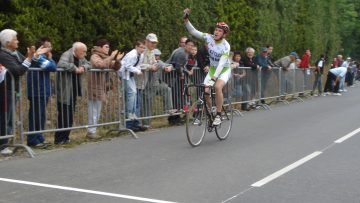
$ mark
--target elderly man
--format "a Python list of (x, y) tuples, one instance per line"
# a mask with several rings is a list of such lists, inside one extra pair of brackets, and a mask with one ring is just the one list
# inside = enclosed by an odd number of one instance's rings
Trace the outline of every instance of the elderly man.
[(282, 68), (283, 73), (281, 78), (280, 91), (281, 91), (280, 94), (283, 95), (286, 91), (286, 93), (290, 93), (292, 90), (294, 80), (294, 76), (295, 72), (294, 73), (295, 66), (295, 62), (298, 57), (297, 53), (295, 52), (291, 52), (289, 55), (277, 60), (277, 61), (274, 62), (275, 66)]
[[(0, 57), (0, 63), (8, 70), (6, 71), (11, 73), (5, 75), (5, 80), (0, 83), (0, 136), (4, 136), (8, 134), (12, 134), (13, 123), (12, 120), (12, 113), (13, 105), (15, 101), (12, 100), (12, 95), (14, 91), (18, 91), (19, 83), (19, 76), (25, 74), (31, 64), (33, 56), (38, 57), (39, 55), (44, 53), (42, 48), (35, 51), (35, 47), (27, 48), (27, 53), (26, 58), (19, 52), (17, 51), (19, 42), (17, 38), (17, 32), (13, 30), (9, 29), (5, 29), (0, 32), (0, 40), (1, 44)], [(1, 154), (7, 155), (13, 153), (9, 148), (5, 148), (0, 151)], [(8, 139), (0, 139), (0, 145), (4, 145), (8, 143)], [(12, 86), (12, 79), (11, 74), (15, 81), (15, 87)]]
[[(77, 96), (82, 96), (82, 86), (81, 82), (83, 73), (91, 67), (90, 62), (86, 60), (85, 56), (87, 51), (87, 46), (80, 42), (75, 42), (70, 49), (63, 53), (58, 63), (58, 67), (60, 70), (57, 75), (57, 99), (58, 121), (58, 128), (67, 128), (72, 127), (73, 121), (73, 114), (75, 111), (76, 104), (76, 100)], [(70, 142), (69, 138), (70, 130), (66, 130), (62, 131), (55, 132), (55, 137), (54, 144), (66, 144)]]
[[(155, 56), (153, 52), (157, 45), (158, 41), (157, 35), (153, 33), (149, 33), (146, 37), (145, 44), (145, 49), (142, 54), (143, 56), (140, 61), (140, 67), (142, 71), (143, 69), (144, 74), (138, 75), (135, 76), (136, 85), (137, 91), (136, 118), (142, 116), (150, 116), (152, 108), (147, 101), (149, 100), (149, 94), (147, 94), (147, 91), (151, 91), (147, 85), (149, 80), (153, 80), (153, 73), (157, 72), (159, 68), (156, 62)], [(144, 121), (142, 126), (137, 126), (141, 132), (148, 129), (149, 120)]]

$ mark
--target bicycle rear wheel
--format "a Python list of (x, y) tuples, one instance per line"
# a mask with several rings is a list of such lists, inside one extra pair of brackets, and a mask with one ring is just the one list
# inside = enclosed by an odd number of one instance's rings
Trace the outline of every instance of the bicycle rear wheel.
[(207, 118), (205, 110), (205, 105), (199, 102), (195, 102), (191, 107), (187, 113), (186, 111), (186, 129), (187, 139), (190, 145), (194, 147), (199, 146), (201, 143), (205, 135), (207, 127)]
[(220, 125), (215, 127), (215, 129), (216, 135), (219, 140), (225, 140), (229, 135), (231, 130), (233, 118), (233, 111), (231, 103), (229, 101), (229, 103), (222, 107), (221, 119), (222, 121)]

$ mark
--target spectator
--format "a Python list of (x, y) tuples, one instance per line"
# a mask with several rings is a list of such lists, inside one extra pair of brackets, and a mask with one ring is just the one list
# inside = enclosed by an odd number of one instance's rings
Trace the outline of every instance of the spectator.
[(343, 62), (341, 66), (347, 68), (347, 73), (345, 77), (341, 79), (339, 89), (340, 92), (347, 92), (347, 90), (345, 88), (345, 82), (347, 82), (349, 78), (351, 64), (351, 58), (349, 57), (347, 57), (346, 61)]
[[(182, 95), (182, 91), (185, 78), (184, 69), (185, 66), (187, 62), (188, 58), (192, 51), (195, 44), (191, 39), (187, 39), (185, 48), (179, 48), (173, 52), (173, 54), (166, 62), (173, 65), (175, 71), (175, 75), (171, 75), (172, 78), (167, 77), (168, 81), (166, 82), (168, 83), (172, 90), (172, 98), (173, 100), (174, 108), (179, 110), (183, 108), (184, 104), (184, 99)], [(170, 124), (174, 125), (179, 123), (181, 122), (179, 114), (174, 116), (170, 116), (168, 119)]]
[(261, 53), (256, 56), (255, 61), (261, 68), (261, 103), (265, 103), (265, 99), (264, 101), (266, 89), (267, 83), (271, 75), (272, 66), (268, 63), (267, 52), (267, 48), (262, 48), (261, 51)]
[(122, 65), (120, 71), (121, 76), (124, 82), (126, 111), (126, 117), (133, 121), (126, 121), (126, 128), (136, 131), (145, 130), (141, 128), (141, 127), (136, 115), (137, 103), (137, 92), (136, 83), (134, 75), (143, 75), (140, 68), (140, 64), (143, 59), (143, 53), (145, 50), (145, 41), (137, 41), (134, 49), (125, 55), (121, 62)]
[[(146, 36), (145, 47), (146, 47), (144, 53), (143, 52), (144, 57), (140, 64), (141, 69), (144, 71), (144, 75), (137, 76), (135, 77), (138, 91), (137, 106), (137, 116), (142, 116), (147, 117), (152, 116), (152, 112), (153, 108), (152, 103), (153, 96), (155, 96), (157, 90), (154, 86), (159, 84), (159, 66), (155, 58), (154, 51), (158, 43), (158, 37), (153, 33), (151, 33)], [(150, 127), (150, 119), (144, 119), (142, 129), (145, 130)]]
[(186, 44), (186, 41), (188, 38), (184, 36), (180, 38), (179, 43), (179, 47), (185, 48)]
[[(197, 53), (196, 56), (197, 66), (200, 70), (199, 74), (195, 75), (194, 79), (194, 83), (197, 84), (199, 84), (203, 82), (209, 70), (210, 62), (209, 55), (207, 47), (207, 45), (205, 44), (199, 48)], [(202, 90), (200, 88), (196, 88), (196, 92), (197, 98), (198, 99), (201, 95)]]
[(348, 84), (350, 87), (353, 87), (353, 85), (357, 76), (357, 62), (355, 61), (354, 60), (351, 66), (351, 76), (350, 76), (351, 78)]
[(333, 58), (333, 61), (332, 61), (330, 69), (338, 67), (338, 63), (337, 58)]
[[(310, 74), (310, 60), (311, 54), (310, 49), (306, 49), (306, 50), (302, 58), (301, 57), (301, 62), (299, 68), (303, 70), (304, 80), (304, 90), (303, 90), (304, 92), (307, 88), (308, 82), (308, 78)], [(299, 95), (303, 95), (302, 93)]]
[[(50, 40), (47, 36), (39, 40), (36, 44), (36, 48), (43, 47), (46, 51), (46, 52), (34, 58), (30, 67), (37, 70), (30, 71), (27, 75), (27, 92), (29, 103), (29, 131), (39, 131), (45, 129), (46, 113), (46, 107), (48, 103), (51, 92), (50, 72), (56, 71), (56, 64), (52, 57), (52, 45)], [(46, 142), (41, 132), (35, 134), (31, 134), (27, 136), (27, 145), (37, 148), (46, 148), (50, 144)]]
[(243, 87), (242, 82), (243, 84), (242, 78), (246, 76), (246, 72), (242, 69), (238, 68), (243, 66), (241, 59), (241, 55), (239, 51), (234, 51), (230, 66), (231, 66), (233, 74), (234, 80), (234, 90), (233, 94), (236, 103), (234, 107), (240, 110), (240, 105), (237, 103), (241, 102), (241, 99), (243, 95)]
[[(164, 100), (164, 105), (165, 113), (170, 114), (172, 114), (176, 112), (177, 111), (173, 109), (172, 96), (171, 88), (164, 82), (163, 77), (159, 77), (153, 85), (156, 95), (158, 95), (163, 96)], [(167, 73), (171, 72), (171, 71), (173, 68), (171, 64), (168, 64), (162, 61), (161, 58), (161, 52), (159, 49), (155, 49), (154, 52), (155, 58), (160, 69), (161, 70)]]
[(202, 74), (203, 78), (201, 79), (201, 83), (208, 72), (210, 63), (208, 49), (207, 50), (207, 45), (203, 45), (198, 51), (196, 55), (196, 60), (198, 63), (198, 67), (202, 70)]
[[(253, 100), (255, 99), (257, 87), (258, 74), (257, 69), (258, 71), (260, 67), (257, 64), (254, 58), (255, 51), (253, 48), (249, 47), (245, 50), (246, 54), (242, 59), (242, 62), (244, 66), (244, 67), (248, 67), (251, 68), (250, 74), (248, 75), (248, 79), (250, 87), (250, 98), (246, 98), (246, 100), (251, 100), (249, 103), (250, 107), (251, 106), (255, 105), (255, 102)], [(248, 110), (248, 106), (244, 104), (243, 109), (244, 109)]]
[(355, 62), (356, 66), (356, 80), (358, 80), (359, 82), (360, 78), (360, 63), (359, 62)]
[(267, 59), (268, 63), (271, 67), (275, 67), (275, 65), (273, 61), (272, 54), (273, 50), (273, 46), (272, 45), (268, 45), (266, 46), (267, 50)]
[(295, 74), (294, 70), (296, 67), (296, 60), (298, 57), (297, 53), (295, 52), (291, 52), (289, 55), (277, 60), (277, 61), (274, 62), (275, 66), (279, 67), (282, 69), (283, 73), (283, 77), (281, 77), (281, 90), (280, 94), (284, 95), (283, 94), (292, 92), (293, 88), (293, 83), (295, 79), (294, 74)]
[[(341, 96), (341, 94), (339, 92), (339, 83), (342, 78), (344, 78), (347, 71), (347, 68), (343, 67), (339, 67), (331, 69), (330, 69), (328, 73), (326, 82), (324, 90), (324, 93), (327, 95), (332, 94), (328, 91), (333, 92), (333, 95)], [(335, 83), (335, 88), (334, 86)]]
[(178, 48), (174, 50), (170, 56), (171, 59), (176, 51), (177, 52), (182, 49), (185, 48), (187, 39), (188, 39), (188, 38), (184, 36), (180, 38), (179, 41)]
[[(27, 47), (27, 52), (26, 59), (18, 50), (17, 52), (19, 42), (17, 38), (17, 32), (13, 30), (9, 29), (5, 29), (0, 32), (0, 40), (1, 44), (0, 55), (0, 63), (5, 67), (7, 71), (5, 75), (5, 79), (0, 85), (0, 136), (3, 136), (12, 134), (13, 122), (13, 116), (12, 114), (14, 106), (12, 105), (16, 102), (12, 100), (12, 95), (15, 91), (19, 91), (19, 77), (26, 73), (31, 64), (34, 54), (38, 55), (42, 54), (44, 50), (40, 49), (35, 51), (35, 47)], [(12, 153), (12, 150), (7, 147), (1, 149), (0, 153), (4, 155), (8, 155)], [(0, 146), (8, 144), (8, 139), (0, 139)], [(12, 86), (12, 79), (11, 74), (15, 81), (15, 87)]]
[(315, 64), (315, 68), (314, 72), (315, 76), (315, 80), (313, 86), (313, 88), (311, 94), (312, 95), (313, 95), (317, 86), (318, 90), (318, 96), (321, 96), (322, 94), (322, 77), (323, 71), (325, 64), (325, 55), (323, 54), (321, 54), (320, 59), (317, 60)]
[[(64, 70), (57, 72), (57, 99), (58, 121), (58, 128), (71, 128), (73, 124), (73, 115), (75, 111), (77, 98), (79, 96), (81, 97), (83, 93), (82, 82), (85, 71), (91, 68), (91, 64), (86, 59), (87, 46), (80, 42), (75, 42), (71, 48), (62, 54), (57, 67)], [(55, 132), (55, 137), (54, 144), (66, 144), (70, 143), (69, 134), (70, 136), (70, 130), (64, 130)]]
[(196, 55), (198, 51), (196, 46), (195, 45), (192, 49), (191, 53), (189, 54), (187, 62), (185, 66), (184, 73), (188, 76), (192, 76), (193, 74), (193, 68), (196, 67), (197, 67), (198, 63), (196, 59)]
[(341, 55), (337, 55), (336, 62), (337, 60), (337, 66), (335, 67), (341, 67), (342, 66), (344, 61), (343, 60), (343, 56)]
[[(97, 125), (101, 114), (102, 104), (106, 99), (106, 87), (109, 82), (106, 77), (107, 76), (105, 72), (90, 72), (88, 75), (88, 125)], [(109, 55), (110, 45), (109, 41), (105, 39), (100, 39), (92, 49), (91, 54), (90, 62), (93, 69), (112, 69), (116, 71), (120, 69), (120, 61), (124, 54), (119, 52), (118, 50), (111, 51), (111, 55)], [(86, 137), (92, 139), (96, 139), (101, 137), (96, 134), (96, 127), (88, 127)]]

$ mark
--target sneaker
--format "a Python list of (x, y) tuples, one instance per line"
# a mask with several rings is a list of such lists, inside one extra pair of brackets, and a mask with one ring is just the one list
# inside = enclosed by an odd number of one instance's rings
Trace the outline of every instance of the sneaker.
[(339, 93), (333, 93), (333, 95), (337, 96), (341, 96), (343, 94)]
[(343, 92), (345, 90), (340, 89), (339, 92)]
[(86, 138), (93, 139), (97, 139), (102, 138), (100, 136), (95, 133), (91, 133), (89, 131), (86, 135)]
[(166, 113), (171, 115), (176, 113), (179, 111), (176, 109), (169, 109), (171, 110), (167, 110)]
[(45, 149), (50, 145), (47, 143), (39, 143), (37, 144), (30, 147), (32, 147), (38, 149)]
[(4, 149), (0, 151), (1, 154), (5, 156), (8, 155), (10, 155), (14, 152), (12, 150), (7, 147), (5, 148)]
[(221, 116), (220, 115), (216, 115), (216, 116), (212, 124), (215, 126), (217, 126), (221, 124)]
[(130, 129), (133, 130), (135, 132), (136, 132), (143, 131), (141, 132), (148, 130), (148, 127), (144, 126), (137, 126)]
[(196, 118), (193, 122), (193, 125), (200, 125), (201, 124), (200, 120)]
[(129, 113), (128, 115), (128, 119), (133, 120), (137, 119), (136, 118), (136, 115), (133, 113)]

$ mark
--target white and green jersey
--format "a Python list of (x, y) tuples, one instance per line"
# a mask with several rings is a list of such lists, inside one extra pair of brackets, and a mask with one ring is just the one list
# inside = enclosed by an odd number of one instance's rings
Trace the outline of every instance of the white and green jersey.
[(230, 71), (230, 62), (229, 58), (230, 50), (230, 44), (224, 39), (223, 38), (220, 42), (216, 42), (213, 35), (207, 33), (203, 33), (195, 29), (192, 24), (188, 21), (187, 20), (186, 27), (190, 34), (199, 39), (200, 39), (204, 40), (207, 45), (209, 54), (210, 64), (210, 68), (209, 72), (212, 78), (214, 76), (218, 78), (220, 74), (224, 73), (225, 72)]

